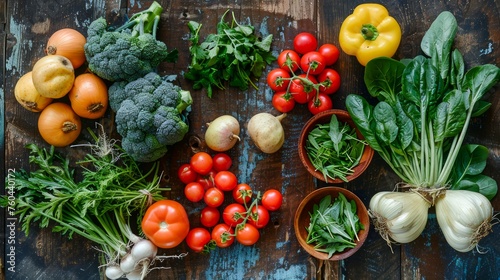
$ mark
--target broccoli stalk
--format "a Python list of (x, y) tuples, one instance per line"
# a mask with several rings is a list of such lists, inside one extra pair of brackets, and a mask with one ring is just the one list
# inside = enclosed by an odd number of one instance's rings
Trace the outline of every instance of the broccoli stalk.
[(123, 25), (115, 29), (109, 28), (105, 19), (100, 18), (92, 22), (88, 28), (87, 33), (87, 41), (84, 47), (86, 58), (88, 62), (88, 66), (91, 71), (102, 78), (113, 82), (118, 81), (132, 81), (144, 76), (147, 73), (154, 72), (162, 61), (174, 62), (177, 60), (178, 54), (177, 50), (169, 51), (164, 43), (156, 39), (156, 33), (161, 12), (164, 10), (158, 2), (153, 2), (149, 9), (136, 13)]
[(146, 10), (139, 12), (135, 14), (123, 25), (115, 30), (116, 32), (120, 32), (125, 29), (132, 29), (132, 36), (136, 37), (145, 33), (149, 33), (156, 38), (156, 32), (157, 28), (160, 18), (163, 9), (160, 4), (154, 1), (150, 7)]

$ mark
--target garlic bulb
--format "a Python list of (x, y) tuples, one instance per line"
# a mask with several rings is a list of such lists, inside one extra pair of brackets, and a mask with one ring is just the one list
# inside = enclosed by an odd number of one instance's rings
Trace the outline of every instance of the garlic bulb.
[(431, 205), (431, 203), (425, 199), (417, 192), (379, 192), (371, 198), (369, 206), (369, 212), (375, 227), (380, 234), (390, 245), (391, 241), (402, 243), (407, 243), (416, 239), (423, 231), (427, 222), (428, 216), (428, 210)]
[(447, 190), (445, 194), (437, 199), (435, 206), (437, 221), (449, 245), (456, 250), (462, 252), (467, 252), (473, 249), (478, 244), (479, 240), (486, 236), (491, 230), (491, 222), (493, 215), (493, 208), (489, 200), (483, 195), (476, 192), (464, 190)]

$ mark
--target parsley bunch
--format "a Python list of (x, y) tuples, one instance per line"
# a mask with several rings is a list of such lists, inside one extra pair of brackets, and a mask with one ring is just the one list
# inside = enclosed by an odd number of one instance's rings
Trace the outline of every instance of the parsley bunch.
[(257, 86), (251, 81), (251, 76), (259, 78), (267, 64), (271, 64), (277, 58), (271, 54), (272, 33), (263, 38), (260, 38), (254, 34), (254, 26), (239, 24), (235, 21), (234, 13), (232, 13), (232, 20), (230, 24), (224, 20), (226, 12), (217, 25), (217, 33), (208, 35), (201, 44), (199, 33), (202, 25), (191, 20), (188, 24), (191, 34), (190, 40), (192, 44), (190, 48), (191, 62), (184, 77), (195, 82), (192, 88), (197, 89), (206, 88), (208, 97), (212, 97), (213, 87), (224, 89), (224, 83), (228, 82), (230, 86), (239, 88), (241, 90), (247, 90), (250, 83), (257, 90)]

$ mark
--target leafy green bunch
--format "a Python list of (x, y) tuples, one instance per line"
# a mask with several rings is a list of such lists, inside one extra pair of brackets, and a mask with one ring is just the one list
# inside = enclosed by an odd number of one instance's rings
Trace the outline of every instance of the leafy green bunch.
[(475, 66), (466, 72), (463, 57), (459, 50), (452, 48), (458, 27), (455, 17), (449, 12), (444, 11), (438, 16), (424, 36), (421, 42), (421, 48), (425, 55), (419, 55), (412, 59), (396, 60), (384, 57), (373, 59), (366, 65), (364, 78), (369, 94), (378, 99), (375, 107), (368, 103), (366, 99), (359, 95), (349, 95), (346, 100), (346, 106), (352, 118), (370, 146), (377, 151), (401, 179), (414, 187), (464, 189), (476, 191), (491, 199), (497, 193), (497, 183), (491, 178), (483, 174), (489, 149), (480, 145), (462, 145), (471, 119), (481, 115), (490, 107), (490, 103), (481, 99), (500, 79), (500, 70), (497, 66), (490, 64)]
[(202, 43), (200, 39), (200, 32), (202, 25), (191, 20), (188, 24), (191, 35), (190, 40), (192, 44), (190, 47), (191, 61), (184, 78), (194, 81), (193, 89), (197, 89), (206, 88), (208, 97), (212, 97), (214, 87), (221, 89), (225, 88), (224, 84), (228, 81), (230, 86), (239, 88), (241, 90), (247, 90), (250, 83), (257, 90), (257, 86), (252, 82), (252, 77), (258, 78), (261, 76), (266, 64), (270, 64), (277, 59), (271, 54), (272, 33), (261, 39), (254, 34), (254, 27), (250, 25), (238, 24), (232, 12), (232, 23), (228, 23), (224, 20), (226, 13), (221, 18), (217, 25), (217, 33), (208, 35)]

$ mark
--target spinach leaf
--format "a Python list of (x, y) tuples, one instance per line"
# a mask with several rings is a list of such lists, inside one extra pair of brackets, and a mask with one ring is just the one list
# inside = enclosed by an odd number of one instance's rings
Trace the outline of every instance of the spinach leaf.
[[(469, 105), (475, 106), (473, 105), (482, 98), (484, 94), (490, 90), (493, 86), (497, 84), (500, 79), (500, 68), (494, 65), (490, 64), (483, 65), (477, 66), (468, 71), (465, 75), (462, 86), (464, 90), (470, 91), (470, 101)], [(469, 109), (469, 107), (466, 108)]]
[(403, 150), (407, 148), (411, 143), (413, 139), (414, 135), (414, 125), (412, 121), (403, 109), (401, 102), (399, 96), (393, 106), (394, 112), (396, 115), (396, 121), (398, 128), (398, 138), (400, 145)]
[(421, 42), (421, 48), (424, 53), (431, 58), (432, 65), (438, 69), (438, 72), (441, 78), (446, 81), (447, 77), (449, 76), (451, 64), (450, 62), (451, 58), (451, 49), (457, 32), (458, 26), (456, 19), (450, 12), (444, 11), (435, 19), (425, 34)]
[(346, 99), (346, 107), (351, 117), (359, 130), (364, 137), (367, 142), (374, 150), (378, 151), (382, 151), (382, 148), (377, 139), (375, 129), (372, 129), (371, 124), (373, 120), (373, 107), (362, 96), (354, 94), (349, 94)]
[(396, 116), (391, 106), (386, 102), (382, 101), (377, 104), (374, 109), (374, 118), (376, 122), (376, 133), (378, 137), (384, 144), (389, 145), (397, 139), (398, 133), (398, 127), (396, 121)]
[(368, 62), (365, 68), (364, 79), (366, 85), (369, 93), (374, 97), (376, 97), (381, 101), (385, 101), (394, 104), (396, 99), (396, 95), (401, 91), (401, 79), (405, 66), (403, 63), (388, 57), (381, 57), (379, 58), (375, 58)]
[(461, 90), (461, 84), (464, 76), (465, 70), (465, 64), (463, 60), (463, 57), (459, 50), (454, 49), (452, 53), (452, 58), (451, 69), (449, 79), (450, 77), (450, 84), (454, 87), (460, 90)]

